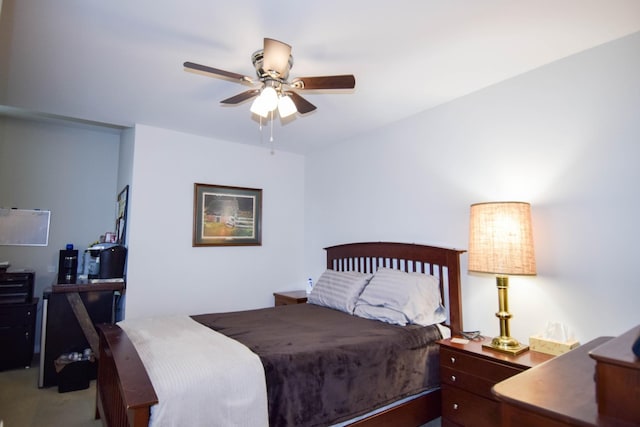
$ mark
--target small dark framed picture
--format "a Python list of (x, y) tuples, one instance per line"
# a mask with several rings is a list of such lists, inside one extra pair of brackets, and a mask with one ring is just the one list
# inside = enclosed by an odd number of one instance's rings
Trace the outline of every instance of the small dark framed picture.
[(193, 246), (216, 246), (261, 245), (262, 199), (262, 190), (250, 188), (194, 183), (194, 190)]
[(114, 241), (120, 245), (125, 245), (126, 237), (127, 213), (128, 197), (129, 187), (127, 184), (122, 191), (118, 194), (117, 203), (117, 208), (116, 229)]

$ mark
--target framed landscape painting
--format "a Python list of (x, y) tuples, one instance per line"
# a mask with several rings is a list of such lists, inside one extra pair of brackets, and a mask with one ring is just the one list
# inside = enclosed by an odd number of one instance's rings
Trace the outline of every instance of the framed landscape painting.
[(195, 183), (194, 188), (193, 246), (216, 246), (261, 245), (262, 197), (262, 190), (258, 189)]

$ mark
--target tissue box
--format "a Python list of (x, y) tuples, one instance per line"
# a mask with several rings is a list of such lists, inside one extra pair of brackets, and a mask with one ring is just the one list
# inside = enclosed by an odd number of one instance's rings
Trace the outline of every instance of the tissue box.
[(529, 339), (529, 346), (531, 350), (548, 354), (555, 355), (559, 355), (567, 352), (579, 346), (579, 342), (574, 340), (565, 342), (558, 341), (550, 339), (538, 335), (536, 336), (531, 336)]

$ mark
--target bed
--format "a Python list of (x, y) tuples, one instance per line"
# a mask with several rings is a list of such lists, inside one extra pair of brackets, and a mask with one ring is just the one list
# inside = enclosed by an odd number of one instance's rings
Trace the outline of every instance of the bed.
[[(460, 250), (413, 244), (382, 242), (344, 244), (325, 248), (327, 256), (327, 270), (338, 272), (358, 272), (371, 275), (388, 269), (435, 276), (446, 311), (446, 324), (451, 331), (457, 332), (462, 330), (460, 283)], [(159, 401), (144, 364), (129, 337), (119, 325), (100, 325), (100, 351), (96, 400), (96, 417), (101, 418), (106, 426), (148, 426), (152, 409)], [(413, 394), (415, 389), (397, 394), (402, 397), (399, 404), (389, 402), (390, 397), (380, 391), (378, 401), (365, 411), (362, 406), (355, 409), (348, 408), (329, 422), (321, 421), (318, 425), (328, 425), (336, 422), (356, 426), (410, 425), (418, 426), (440, 416), (440, 397), (439, 384), (433, 382), (438, 376), (436, 334), (430, 334), (434, 338), (425, 351), (429, 360), (436, 360), (428, 367), (430, 380), (425, 382), (422, 392)], [(283, 386), (270, 381), (270, 371), (284, 370), (289, 378), (297, 375), (291, 366), (273, 369), (270, 358), (257, 350), (272, 344), (283, 348), (299, 341), (312, 346), (314, 338), (296, 339), (290, 337), (285, 344), (274, 344), (258, 338), (247, 337), (249, 330), (255, 327), (237, 313), (219, 313), (191, 316), (199, 323), (239, 341), (258, 353), (264, 365), (269, 397), (269, 419), (271, 425), (290, 425), (295, 423), (278, 417), (280, 412), (291, 411), (274, 403)], [(301, 316), (298, 320), (311, 316), (310, 311), (324, 315), (333, 309), (306, 304), (246, 311), (255, 322), (267, 324), (266, 319), (274, 318), (285, 321), (290, 316)], [(373, 327), (373, 323), (383, 323), (341, 313), (344, 318), (352, 318), (364, 328)], [(302, 324), (303, 335), (308, 335), (313, 328)], [(341, 325), (347, 319), (323, 320)], [(345, 337), (328, 340), (326, 336), (315, 341), (340, 341)], [(408, 328), (388, 324), (403, 332)], [(349, 365), (362, 365), (361, 361), (350, 361)], [(291, 357), (278, 352), (275, 358)], [(288, 392), (300, 393), (296, 386)], [(307, 418), (316, 416), (312, 412), (305, 414)], [(304, 411), (315, 410), (306, 404)], [(311, 382), (307, 376), (300, 383)], [(378, 333), (365, 330), (365, 335)], [(364, 396), (365, 405), (372, 404)], [(343, 359), (344, 355), (337, 355), (336, 359)], [(261, 336), (272, 336), (270, 331)], [(414, 380), (408, 379), (402, 382), (409, 383)], [(353, 353), (350, 346), (346, 352)], [(415, 341), (425, 338), (410, 338)]]

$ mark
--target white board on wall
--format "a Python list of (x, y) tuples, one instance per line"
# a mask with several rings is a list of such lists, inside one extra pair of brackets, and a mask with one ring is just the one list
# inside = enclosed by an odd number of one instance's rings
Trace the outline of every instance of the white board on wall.
[(0, 245), (37, 246), (47, 246), (48, 242), (50, 219), (50, 211), (42, 210), (33, 210), (9, 208), (0, 208)]

